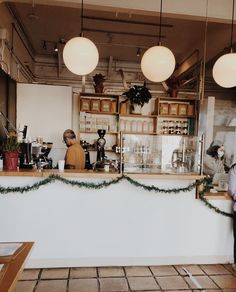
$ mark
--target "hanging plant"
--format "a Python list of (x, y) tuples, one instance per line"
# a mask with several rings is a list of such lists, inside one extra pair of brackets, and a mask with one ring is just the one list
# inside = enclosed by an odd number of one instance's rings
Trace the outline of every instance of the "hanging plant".
[(128, 90), (128, 91), (122, 94), (127, 97), (125, 101), (125, 102), (129, 101), (132, 107), (135, 105), (139, 105), (139, 106), (143, 107), (144, 104), (149, 102), (149, 101), (152, 97), (150, 92), (146, 86), (146, 85), (145, 81), (143, 86), (141, 86), (135, 85)]

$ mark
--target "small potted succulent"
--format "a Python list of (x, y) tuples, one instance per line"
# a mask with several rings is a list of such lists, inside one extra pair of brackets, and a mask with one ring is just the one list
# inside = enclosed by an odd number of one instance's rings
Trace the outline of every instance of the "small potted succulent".
[(106, 79), (105, 80), (105, 76), (100, 73), (93, 76), (93, 77), (95, 93), (103, 93), (104, 85), (105, 84), (103, 84)]
[(123, 102), (130, 102), (132, 112), (135, 113), (141, 113), (141, 108), (145, 105), (143, 104), (148, 103), (151, 98), (152, 97), (150, 92), (146, 86), (146, 85), (145, 81), (143, 86), (134, 85), (126, 92), (122, 94), (127, 97), (126, 100)]
[(20, 153), (20, 145), (17, 141), (17, 137), (16, 134), (10, 133), (5, 142), (2, 149), (3, 151), (3, 168), (6, 170), (17, 170), (19, 153)]
[(167, 79), (166, 83), (168, 87), (167, 92), (170, 96), (171, 97), (177, 97), (178, 95), (179, 90), (181, 86), (181, 82), (180, 81), (177, 77), (173, 76), (168, 79)]

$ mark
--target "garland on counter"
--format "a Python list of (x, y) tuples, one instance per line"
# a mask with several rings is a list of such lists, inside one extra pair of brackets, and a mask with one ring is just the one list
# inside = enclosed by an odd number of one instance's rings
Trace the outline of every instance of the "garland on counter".
[(232, 213), (228, 213), (224, 211), (222, 211), (217, 207), (213, 205), (206, 199), (205, 194), (207, 192), (209, 192), (212, 187), (212, 178), (208, 177), (205, 177), (203, 181), (203, 190), (199, 192), (199, 199), (203, 201), (207, 207), (208, 207), (218, 213), (225, 216), (233, 218), (233, 214)]
[(140, 183), (125, 175), (123, 175), (112, 180), (106, 181), (102, 181), (101, 183), (85, 182), (80, 182), (66, 179), (58, 175), (53, 174), (44, 179), (39, 182), (34, 183), (33, 185), (29, 185), (21, 187), (4, 187), (0, 186), (0, 194), (17, 193), (17, 192), (22, 193), (28, 192), (30, 191), (39, 189), (40, 187), (51, 183), (57, 181), (59, 181), (65, 184), (73, 186), (76, 186), (80, 188), (95, 189), (99, 189), (110, 186), (110, 185), (115, 184), (123, 180), (126, 180), (136, 187), (140, 187), (144, 189), (145, 190), (163, 193), (173, 193), (186, 192), (192, 190), (196, 186), (202, 183), (202, 181), (195, 182), (190, 184), (189, 186), (182, 188), (167, 189), (163, 189), (153, 186), (155, 185), (148, 186)]
[(53, 174), (42, 180), (31, 185), (27, 185), (22, 187), (6, 187), (0, 186), (0, 194), (4, 195), (10, 193), (24, 193), (38, 189), (42, 186), (58, 181), (68, 185), (75, 186), (80, 188), (95, 189), (101, 189), (107, 187), (111, 185), (116, 184), (123, 180), (127, 180), (131, 184), (137, 187), (141, 188), (150, 192), (153, 191), (159, 193), (163, 193), (168, 194), (172, 193), (176, 194), (180, 192), (185, 192), (190, 191), (199, 185), (203, 184), (203, 190), (199, 194), (199, 198), (204, 202), (206, 206), (218, 213), (228, 217), (233, 217), (233, 214), (222, 211), (217, 207), (209, 203), (209, 202), (205, 197), (205, 193), (210, 191), (212, 180), (208, 177), (205, 178), (192, 183), (185, 187), (169, 189), (165, 189), (159, 188), (153, 185), (148, 186), (137, 181), (129, 177), (130, 176), (123, 175), (112, 180), (106, 181), (102, 181), (101, 183), (85, 182), (80, 182), (66, 179), (58, 175)]

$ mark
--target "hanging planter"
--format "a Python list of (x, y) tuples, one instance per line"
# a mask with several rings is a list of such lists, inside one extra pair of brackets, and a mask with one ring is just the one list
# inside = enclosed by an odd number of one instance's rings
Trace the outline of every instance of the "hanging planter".
[(123, 94), (124, 95), (127, 97), (125, 101), (126, 102), (130, 102), (132, 112), (136, 114), (141, 114), (141, 109), (145, 103), (148, 103), (152, 96), (151, 95), (151, 94), (146, 86), (145, 81), (143, 86), (141, 86), (135, 85), (128, 90), (128, 91)]

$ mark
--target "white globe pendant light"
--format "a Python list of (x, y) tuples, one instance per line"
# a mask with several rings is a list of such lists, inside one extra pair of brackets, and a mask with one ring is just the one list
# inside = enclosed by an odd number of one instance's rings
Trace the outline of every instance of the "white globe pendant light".
[(167, 79), (171, 76), (174, 71), (175, 67), (175, 58), (171, 50), (166, 47), (162, 46), (154, 46), (150, 48), (144, 53), (144, 54), (141, 61), (141, 69), (145, 77), (151, 81), (156, 82), (161, 82)]
[(213, 77), (216, 83), (222, 87), (226, 88), (230, 88), (236, 86), (236, 53), (229, 53), (220, 57), (215, 63), (213, 67)]
[(87, 38), (83, 37), (75, 37), (71, 39), (66, 43), (66, 44), (63, 51), (63, 59), (66, 66), (72, 73), (79, 75), (86, 75), (92, 72), (96, 67), (98, 63), (99, 57), (98, 51), (97, 48), (93, 42)]
[(63, 58), (65, 65), (68, 69), (70, 71), (75, 74), (83, 76), (88, 74), (92, 72), (96, 67), (98, 63), (99, 59), (99, 54), (96, 45), (92, 41), (87, 38), (83, 37), (83, 0), (82, 0), (81, 15), (81, 32), (79, 37), (75, 37), (69, 40), (64, 47), (63, 52)]
[(231, 40), (230, 53), (228, 53), (220, 57), (215, 63), (213, 67), (213, 77), (216, 83), (222, 87), (227, 88), (235, 87), (236, 85), (236, 53), (233, 53), (233, 32), (234, 12), (234, 6), (235, 0), (233, 0), (232, 14), (231, 31)]
[(161, 40), (162, 18), (162, 0), (161, 0), (160, 5), (160, 21), (159, 40), (159, 44), (148, 49), (144, 54), (141, 61), (141, 69), (145, 77), (149, 80), (153, 82), (160, 82), (164, 81), (170, 77), (174, 71), (175, 67), (175, 58), (171, 50), (166, 47), (161, 45)]

